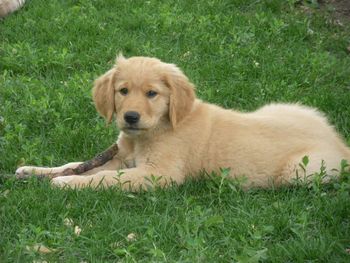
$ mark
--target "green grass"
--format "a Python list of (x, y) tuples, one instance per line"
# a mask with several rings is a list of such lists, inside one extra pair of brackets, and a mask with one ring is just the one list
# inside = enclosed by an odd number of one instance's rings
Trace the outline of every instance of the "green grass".
[[(350, 262), (350, 256), (345, 250), (350, 247), (350, 185), (347, 179), (324, 186), (317, 185), (244, 192), (234, 184), (220, 177), (198, 181), (188, 181), (182, 186), (145, 193), (129, 194), (113, 188), (102, 191), (52, 189), (47, 181), (30, 180), (20, 183), (11, 177), (17, 166), (25, 164), (56, 166), (72, 161), (88, 159), (111, 144), (117, 138), (117, 130), (113, 125), (106, 128), (104, 121), (95, 111), (90, 94), (93, 80), (112, 66), (116, 53), (121, 50), (127, 56), (141, 55), (157, 57), (180, 66), (196, 85), (198, 97), (222, 106), (246, 111), (255, 109), (269, 102), (297, 102), (316, 107), (326, 113), (332, 123), (350, 144), (350, 56), (346, 49), (350, 41), (350, 27), (333, 24), (328, 15), (312, 9), (309, 14), (294, 6), (294, 1), (273, 0), (197, 1), (66, 1), (31, 0), (19, 11), (0, 22), (0, 262), (32, 262), (37, 259), (52, 262), (267, 262)], [(41, 244), (58, 250), (48, 254), (39, 253), (27, 248), (36, 244)], [(74, 235), (74, 226), (65, 226), (64, 218), (71, 218), (82, 230), (80, 236)], [(129, 242), (126, 238), (129, 233), (136, 233), (136, 240)]]

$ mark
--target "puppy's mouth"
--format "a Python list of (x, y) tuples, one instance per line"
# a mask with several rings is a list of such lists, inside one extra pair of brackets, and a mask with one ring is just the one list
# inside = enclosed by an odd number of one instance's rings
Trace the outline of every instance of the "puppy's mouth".
[(127, 133), (136, 133), (144, 131), (146, 131), (146, 129), (145, 128), (130, 126), (126, 126), (122, 128), (123, 131)]
[(146, 130), (144, 128), (132, 127), (126, 127), (123, 129), (130, 130), (137, 130), (135, 131), (140, 130)]

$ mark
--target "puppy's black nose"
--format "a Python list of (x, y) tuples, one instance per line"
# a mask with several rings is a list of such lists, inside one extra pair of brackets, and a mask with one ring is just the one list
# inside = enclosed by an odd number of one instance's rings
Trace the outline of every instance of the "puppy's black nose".
[(139, 121), (140, 117), (140, 114), (137, 112), (133, 111), (129, 111), (124, 114), (124, 120), (129, 124), (135, 124)]

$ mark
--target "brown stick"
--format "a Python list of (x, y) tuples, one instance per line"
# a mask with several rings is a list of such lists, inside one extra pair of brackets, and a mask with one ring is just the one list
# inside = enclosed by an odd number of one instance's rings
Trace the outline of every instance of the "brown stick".
[(74, 169), (70, 168), (65, 169), (62, 173), (53, 174), (49, 177), (53, 178), (58, 176), (79, 175), (94, 168), (101, 166), (113, 158), (118, 152), (118, 145), (115, 143), (106, 150), (103, 152), (97, 155), (92, 159), (84, 162)]

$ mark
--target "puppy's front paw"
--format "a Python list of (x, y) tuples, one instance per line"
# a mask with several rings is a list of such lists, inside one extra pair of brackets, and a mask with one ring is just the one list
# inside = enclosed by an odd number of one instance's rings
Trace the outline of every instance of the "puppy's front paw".
[(35, 167), (29, 166), (22, 166), (17, 169), (15, 173), (16, 177), (21, 179), (26, 178), (34, 174), (35, 170)]
[(58, 187), (70, 186), (70, 183), (74, 180), (73, 176), (58, 176), (60, 177), (56, 177), (51, 180), (51, 184)]
[(62, 176), (56, 177), (51, 180), (51, 184), (54, 186), (64, 188), (62, 187), (68, 186), (74, 188), (82, 187), (85, 185), (84, 178), (85, 177), (79, 176), (74, 175), (72, 176)]

